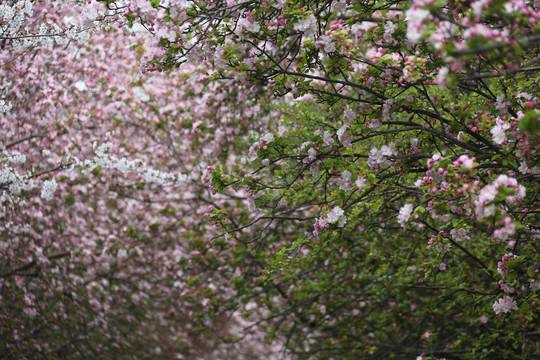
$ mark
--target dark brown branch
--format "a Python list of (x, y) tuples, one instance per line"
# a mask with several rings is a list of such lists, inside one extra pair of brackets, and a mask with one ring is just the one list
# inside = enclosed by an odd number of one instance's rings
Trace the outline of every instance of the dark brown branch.
[(4, 146), (6, 147), (4, 148), (8, 149), (18, 144), (37, 137), (42, 137), (45, 135), (41, 134), (29, 134), (29, 135), (13, 141)]
[[(37, 264), (37, 262), (34, 258), (32, 261), (22, 265), (6, 273), (0, 275), (0, 277), (1, 277), (5, 278), (26, 270), (27, 270), (33, 267)], [(66, 251), (62, 252), (54, 253), (53, 254), (46, 256), (49, 260), (54, 260), (59, 259), (70, 256), (70, 252)]]

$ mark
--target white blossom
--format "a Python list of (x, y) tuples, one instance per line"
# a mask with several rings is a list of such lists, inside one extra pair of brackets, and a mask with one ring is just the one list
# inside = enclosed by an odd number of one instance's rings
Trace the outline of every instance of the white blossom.
[(505, 131), (511, 128), (510, 124), (506, 123), (501, 119), (497, 118), (496, 122), (496, 126), (493, 127), (490, 132), (493, 136), (493, 141), (497, 144), (502, 144), (507, 140)]
[(330, 224), (338, 223), (338, 227), (343, 227), (346, 223), (346, 218), (344, 214), (344, 210), (339, 207), (340, 206), (335, 206), (333, 210), (327, 214), (326, 221)]
[(352, 175), (348, 170), (344, 170), (341, 177), (338, 181), (338, 185), (340, 189), (344, 191), (348, 191), (353, 189), (351, 177)]
[(0, 114), (6, 113), (10, 111), (12, 107), (12, 104), (8, 102), (7, 104), (5, 100), (0, 100)]
[(56, 190), (58, 186), (58, 185), (55, 179), (50, 179), (52, 180), (47, 180), (43, 182), (41, 197), (45, 200), (51, 200), (53, 199), (53, 195)]
[(271, 133), (267, 133), (260, 139), (262, 140), (266, 143), (271, 143), (275, 138), (273, 134)]
[(323, 134), (323, 144), (326, 146), (330, 146), (332, 145), (334, 141), (332, 137), (332, 135), (329, 131), (325, 131)]
[(459, 228), (461, 229), (452, 229), (450, 232), (450, 234), (454, 240), (458, 241), (462, 241), (470, 239), (469, 233), (470, 232), (463, 228)]
[(419, 41), (422, 36), (419, 30), (421, 27), (424, 21), (431, 14), (428, 10), (415, 6), (413, 6), (407, 10), (405, 14), (407, 22), (407, 37), (411, 42), (415, 43)]
[(518, 311), (518, 307), (516, 302), (512, 300), (513, 299), (509, 296), (503, 296), (505, 297), (501, 298), (493, 304), (493, 310), (494, 310), (496, 314), (504, 313), (508, 313), (514, 310)]
[(357, 179), (355, 183), (358, 189), (358, 190), (362, 190), (364, 187), (366, 183), (366, 179), (362, 177), (361, 177)]
[(406, 204), (400, 209), (398, 217), (398, 223), (404, 228), (405, 228), (405, 224), (409, 219), (412, 213), (413, 209), (413, 208), (412, 204)]

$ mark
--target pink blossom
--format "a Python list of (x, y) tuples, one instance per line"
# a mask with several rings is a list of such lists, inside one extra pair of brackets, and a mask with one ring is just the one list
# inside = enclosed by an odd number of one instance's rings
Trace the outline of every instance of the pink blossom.
[(312, 147), (308, 149), (307, 155), (308, 156), (303, 159), (303, 162), (307, 164), (308, 163), (312, 162), (312, 161), (316, 160), (317, 154), (316, 150)]
[(513, 254), (514, 253), (507, 253), (502, 257), (502, 261), (498, 262), (497, 266), (497, 270), (502, 277), (504, 278), (509, 272), (505, 265), (507, 261), (517, 258), (518, 258), (518, 256)]
[(353, 189), (353, 183), (351, 179), (352, 174), (347, 170), (346, 170), (342, 172), (342, 176), (341, 177), (338, 181), (338, 185), (340, 189), (344, 191), (348, 191)]
[(260, 25), (255, 21), (250, 18), (247, 18), (243, 17), (238, 20), (237, 25), (237, 29), (236, 34), (241, 36), (242, 30), (246, 30), (250, 32), (259, 32), (260, 30)]
[(392, 36), (397, 28), (397, 26), (394, 22), (390, 21), (388, 21), (385, 23), (384, 30), (385, 28), (384, 38), (387, 42), (388, 41), (392, 40)]
[(473, 2), (471, 5), (471, 9), (473, 9), (475, 17), (478, 19), (480, 18), (483, 10), (488, 8), (491, 2), (491, 0), (480, 0)]
[(330, 146), (332, 145), (334, 141), (332, 137), (332, 135), (329, 131), (325, 131), (323, 134), (323, 144), (326, 146)]
[(440, 69), (437, 76), (437, 82), (438, 86), (442, 89), (446, 89), (447, 87), (447, 83), (449, 82), (448, 75), (449, 71), (448, 67), (445, 66)]
[(356, 117), (356, 113), (350, 109), (346, 109), (344, 112), (343, 116), (343, 120), (346, 122), (353, 122)]
[[(503, 174), (502, 174), (491, 184), (489, 184), (482, 188), (478, 196), (474, 201), (476, 214), (480, 220), (485, 217), (492, 216), (496, 214), (495, 204), (492, 203), (495, 199), (501, 187), (509, 188), (515, 190), (515, 195), (506, 197), (506, 201), (510, 204), (512, 204), (519, 201), (525, 197), (525, 188), (521, 185), (519, 185), (516, 179)], [(500, 208), (500, 212), (506, 212), (504, 209)]]
[(430, 2), (428, 1), (415, 1), (411, 7), (405, 12), (407, 23), (407, 37), (411, 42), (415, 43), (419, 41), (422, 36), (419, 30), (423, 29), (423, 25), (424, 20), (430, 16), (430, 12), (422, 7), (424, 5)]
[(212, 166), (207, 166), (202, 175), (201, 178), (202, 183), (207, 185), (210, 184), (211, 184), (213, 177), (212, 172), (216, 169)]
[(413, 209), (413, 205), (411, 204), (407, 204), (403, 206), (402, 206), (399, 212), (398, 219), (398, 223), (404, 228), (406, 227), (405, 224), (409, 219), (412, 213)]
[(463, 228), (459, 228), (461, 229), (452, 229), (450, 232), (450, 234), (454, 240), (458, 241), (462, 241), (470, 239), (469, 233), (470, 232)]
[(371, 149), (367, 162), (371, 169), (378, 171), (379, 169), (387, 167), (391, 165), (391, 161), (387, 158), (390, 156), (394, 156), (396, 154), (395, 145), (393, 143), (389, 145), (383, 145), (380, 150), (375, 147)]
[(529, 284), (531, 291), (536, 292), (539, 290), (540, 290), (540, 281), (533, 279), (531, 279)]
[(506, 135), (506, 130), (510, 129), (511, 125), (505, 122), (501, 119), (497, 118), (496, 122), (496, 126), (493, 127), (490, 131), (493, 136), (493, 141), (497, 144), (502, 144), (507, 140)]
[(390, 111), (395, 102), (393, 98), (389, 98), (391, 99), (387, 99), (383, 105), (382, 110), (383, 117), (387, 120), (391, 119), (391, 116)]
[(498, 239), (505, 241), (506, 240), (512, 235), (515, 233), (516, 227), (511, 218), (512, 217), (506, 216), (504, 219), (504, 227), (499, 229), (495, 230), (493, 234), (493, 238)]
[(349, 128), (349, 126), (345, 124), (338, 129), (337, 134), (339, 140), (342, 144), (343, 146), (348, 148), (352, 147), (351, 141), (352, 139), (351, 135), (345, 133)]
[(362, 190), (364, 187), (366, 183), (366, 179), (362, 177), (359, 177), (356, 181), (355, 183), (358, 189), (358, 190)]
[(508, 106), (511, 105), (511, 102), (507, 102), (505, 101), (505, 97), (502, 93), (501, 95), (497, 96), (497, 100), (495, 104), (495, 108), (500, 111), (501, 114), (503, 114), (507, 113)]
[(294, 29), (301, 32), (306, 36), (311, 36), (316, 34), (316, 31), (318, 27), (317, 25), (317, 21), (313, 14), (309, 14), (308, 16), (299, 20), (298, 21), (298, 22), (294, 24)]
[(271, 133), (267, 133), (260, 139), (265, 143), (267, 144), (273, 142), (275, 138), (273, 134)]
[(346, 222), (346, 218), (344, 214), (344, 210), (339, 207), (340, 206), (335, 206), (333, 210), (327, 214), (327, 222), (331, 224), (338, 222), (338, 227), (342, 227), (345, 226)]
[(494, 310), (496, 314), (504, 313), (508, 313), (512, 311), (513, 310), (517, 311), (518, 309), (517, 303), (509, 296), (504, 296), (504, 297), (499, 299), (499, 300), (494, 302), (493, 306), (493, 310)]
[(477, 159), (474, 157), (471, 158), (467, 155), (461, 155), (453, 164), (453, 166), (462, 166), (467, 169), (472, 169), (474, 166), (474, 161)]
[(514, 293), (515, 291), (515, 289), (508, 286), (503, 280), (499, 280), (498, 283), (500, 287), (500, 289), (507, 293)]

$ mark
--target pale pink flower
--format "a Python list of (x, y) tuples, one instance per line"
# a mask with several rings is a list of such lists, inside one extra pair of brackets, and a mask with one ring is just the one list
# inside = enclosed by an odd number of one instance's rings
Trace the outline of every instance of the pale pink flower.
[(450, 232), (450, 234), (454, 240), (458, 241), (462, 241), (470, 239), (469, 233), (470, 232), (463, 228), (459, 228), (461, 229), (452, 229)]
[(502, 261), (498, 262), (497, 266), (497, 270), (502, 277), (504, 278), (509, 272), (505, 265), (507, 261), (517, 258), (518, 258), (518, 256), (513, 254), (514, 253), (507, 253), (502, 257)]
[(412, 213), (413, 209), (413, 208), (412, 204), (406, 204), (400, 209), (398, 217), (398, 223), (404, 228), (405, 228), (405, 224), (409, 219)]
[(338, 227), (342, 227), (344, 226), (346, 222), (346, 218), (344, 214), (344, 210), (339, 207), (340, 206), (335, 206), (333, 210), (327, 214), (327, 222), (331, 224), (338, 222)]
[(471, 10), (472, 8), (475, 16), (475, 18), (479, 19), (481, 17), (482, 13), (483, 10), (488, 8), (491, 2), (491, 0), (480, 0), (473, 2), (471, 5)]
[(344, 112), (343, 116), (343, 120), (346, 122), (352, 122), (356, 117), (356, 113), (350, 109), (346, 109)]
[(323, 134), (323, 144), (326, 146), (330, 146), (332, 145), (334, 141), (332, 137), (332, 135), (329, 131), (325, 131)]
[(267, 144), (273, 142), (275, 138), (273, 134), (271, 133), (267, 133), (260, 139), (265, 143)]
[(428, 10), (421, 8), (416, 4), (412, 4), (414, 5), (405, 12), (407, 23), (407, 37), (411, 42), (415, 43), (419, 41), (422, 36), (420, 32), (422, 28), (424, 20), (430, 16), (430, 12)]
[(516, 227), (514, 223), (512, 221), (511, 217), (507, 216), (504, 220), (504, 227), (499, 229), (495, 230), (493, 234), (493, 238), (498, 239), (505, 241), (506, 240), (512, 235), (515, 233)]
[(340, 178), (338, 181), (338, 185), (340, 189), (344, 191), (348, 191), (353, 189), (353, 184), (351, 178), (352, 174), (347, 170), (346, 170), (342, 172), (341, 180)]
[(362, 177), (361, 177), (357, 179), (355, 183), (358, 189), (358, 190), (362, 190), (364, 187), (366, 183), (366, 179)]
[(437, 77), (437, 82), (438, 86), (442, 89), (446, 89), (447, 87), (447, 83), (449, 82), (448, 75), (449, 71), (448, 67), (442, 67), (439, 71)]
[(344, 133), (348, 130), (349, 126), (345, 124), (338, 129), (337, 134), (339, 140), (342, 144), (344, 147), (349, 148), (352, 146), (351, 142), (352, 138), (350, 134), (348, 134)]
[(387, 42), (388, 41), (392, 40), (392, 36), (397, 28), (397, 25), (391, 21), (386, 21), (384, 29), (385, 29), (384, 38)]
[(506, 130), (510, 129), (511, 125), (507, 123), (506, 123), (502, 120), (503, 119), (497, 118), (496, 122), (496, 126), (493, 127), (490, 131), (493, 137), (493, 141), (497, 144), (501, 145), (502, 144), (507, 140), (506, 134)]
[(499, 299), (499, 300), (494, 302), (493, 306), (493, 310), (494, 310), (496, 314), (504, 313), (508, 313), (512, 311), (513, 310), (517, 311), (518, 309), (517, 303), (509, 296), (504, 296), (504, 297)]
[(303, 159), (303, 162), (307, 164), (315, 160), (317, 155), (317, 153), (315, 149), (314, 148), (310, 148), (309, 150), (308, 148), (308, 155), (307, 157)]

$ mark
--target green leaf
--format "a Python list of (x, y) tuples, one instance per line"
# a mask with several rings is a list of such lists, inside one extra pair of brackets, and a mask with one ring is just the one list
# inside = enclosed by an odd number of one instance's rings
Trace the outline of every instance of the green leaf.
[(418, 206), (418, 208), (417, 206), (413, 213), (414, 214), (418, 213), (423, 214), (426, 212), (426, 209), (423, 207), (422, 206)]
[(525, 131), (538, 134), (540, 133), (540, 113), (535, 111), (528, 111), (523, 118), (520, 119), (518, 124), (518, 128)]

